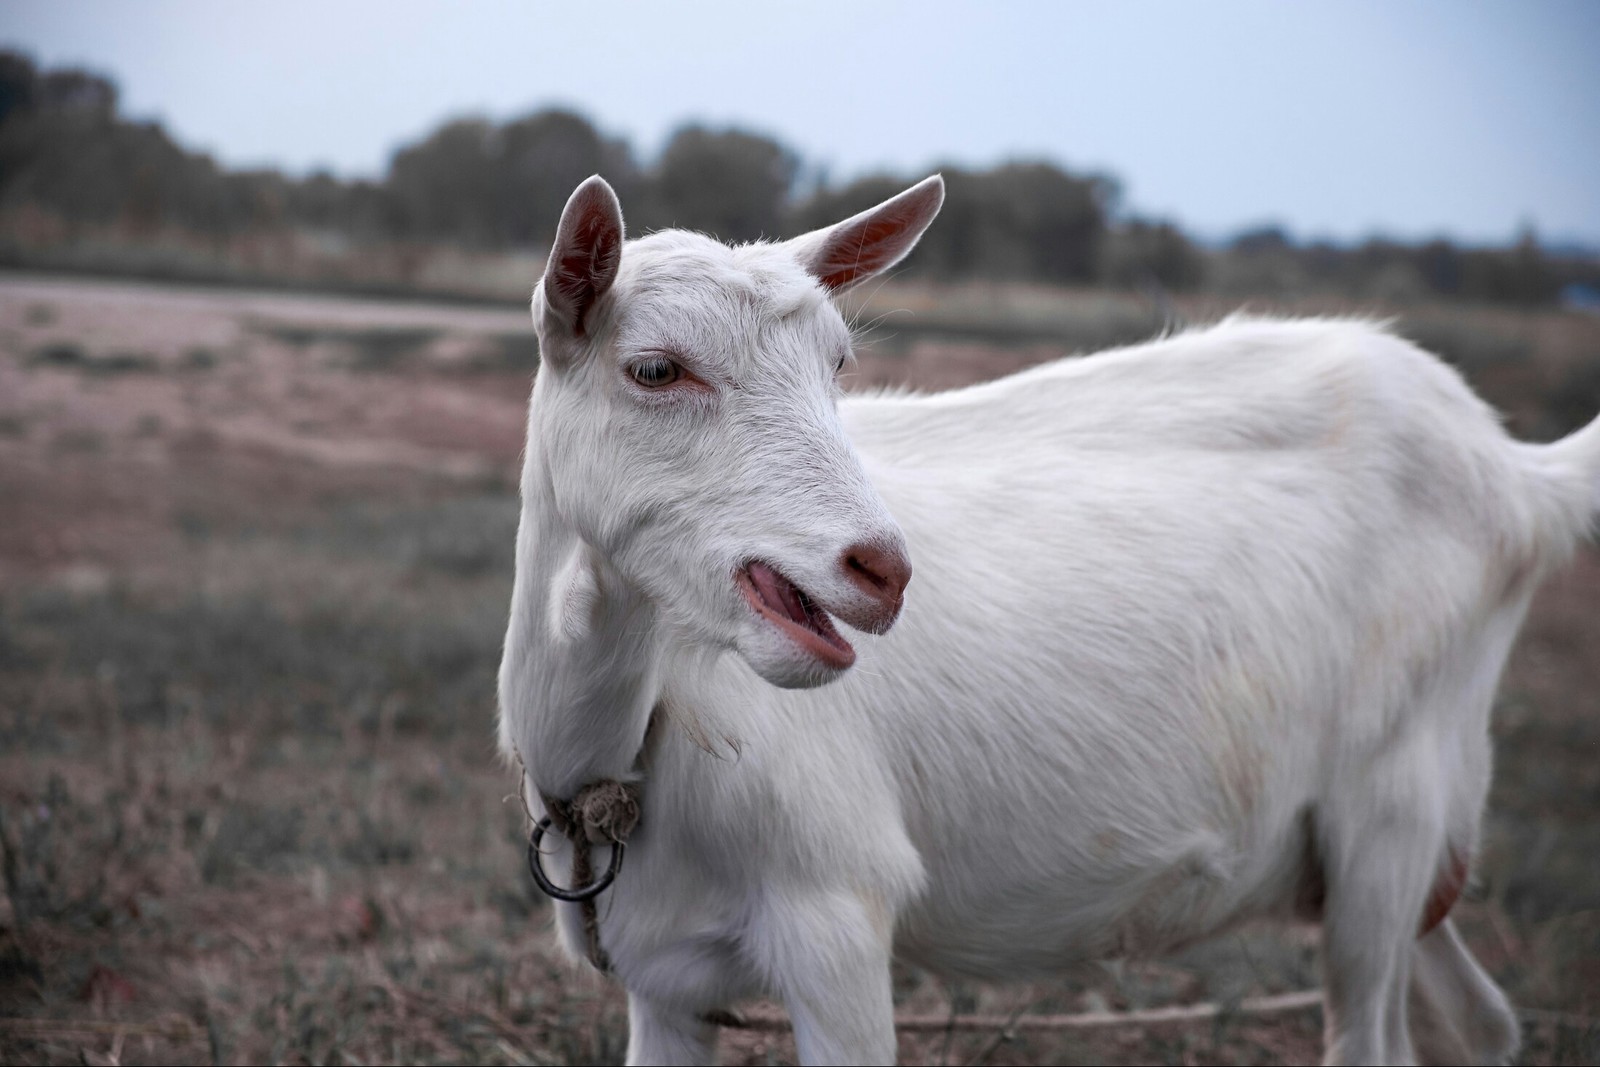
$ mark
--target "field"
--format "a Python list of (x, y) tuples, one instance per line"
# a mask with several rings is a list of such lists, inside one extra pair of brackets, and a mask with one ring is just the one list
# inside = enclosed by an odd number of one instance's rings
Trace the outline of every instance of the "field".
[[(493, 747), (493, 685), (510, 585), (516, 473), (535, 349), (525, 310), (365, 301), (0, 276), (0, 917), (0, 1061), (8, 1063), (613, 1063), (621, 1057), (626, 1019), (621, 993), (556, 956), (548, 906), (533, 890), (523, 863), (524, 817)], [(1600, 554), (1588, 549), (1540, 595), (1503, 687), (1494, 725), (1500, 762), (1474, 888), (1457, 914), (1475, 951), (1526, 1013), (1524, 1063), (1600, 1062)], [(902, 1012), (937, 1019), (999, 1018), (1017, 1023), (903, 1032), (902, 1060), (935, 1063), (1312, 1062), (1321, 1054), (1318, 1011), (1252, 1014), (1246, 999), (1316, 987), (1315, 931), (1250, 930), (1171, 959), (1093, 967), (1050, 985), (1010, 988), (948, 987), (909, 969), (896, 974)], [(1160, 305), (1099, 292), (885, 286), (858, 315), (868, 339), (853, 384), (946, 387), (1220, 315), (1229, 307)], [(1402, 330), (1457, 363), (1523, 437), (1550, 439), (1600, 411), (1600, 318), (1414, 304), (1354, 311), (1396, 316)], [(1222, 1006), (1213, 1020), (1068, 1030), (1025, 1028), (1032, 1017), (1200, 1003)], [(793, 1062), (792, 1041), (781, 1030), (725, 1032), (724, 1063)]]

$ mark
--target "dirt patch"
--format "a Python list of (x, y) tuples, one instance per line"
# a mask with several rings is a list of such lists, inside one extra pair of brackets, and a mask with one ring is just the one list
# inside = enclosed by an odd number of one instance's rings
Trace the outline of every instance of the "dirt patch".
[(267, 523), (342, 496), (396, 490), (453, 492), (462, 485), (513, 484), (533, 360), (510, 353), (536, 350), (531, 328), (506, 312), (181, 291), (79, 282), (9, 282), (0, 286), (0, 448), (0, 490), (15, 503), (0, 534), (0, 577), (32, 575), (81, 562), (110, 567), (150, 565), (185, 551), (185, 530)]

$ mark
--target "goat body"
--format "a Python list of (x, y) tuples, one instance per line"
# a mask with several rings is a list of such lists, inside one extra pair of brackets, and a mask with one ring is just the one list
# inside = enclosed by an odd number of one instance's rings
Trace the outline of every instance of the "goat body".
[[(785, 1001), (804, 1062), (891, 1062), (895, 1051), (888, 961), (895, 953), (942, 974), (994, 980), (1049, 974), (1084, 960), (1166, 951), (1257, 916), (1322, 921), (1330, 1062), (1503, 1061), (1516, 1048), (1516, 1019), (1445, 917), (1475, 845), (1490, 774), (1489, 715), (1499, 675), (1537, 584), (1566, 558), (1600, 511), (1600, 423), (1549, 447), (1513, 442), (1452, 369), (1380, 327), (1356, 321), (1243, 319), (938, 395), (838, 396), (829, 376), (843, 323), (820, 295), (893, 265), (938, 210), (936, 179), (818, 236), (735, 249), (674, 232), (623, 245), (614, 198), (593, 179), (575, 194), (535, 307), (545, 359), (531, 405), (518, 569), (501, 681), (501, 742), (524, 760), (533, 795), (567, 796), (598, 776), (637, 781), (644, 809), (621, 876), (600, 900), (601, 938), (630, 997), (630, 1062), (703, 1062), (715, 1051), (711, 1012), (757, 994)], [(891, 630), (850, 647), (855, 665), (832, 669), (783, 626), (764, 619), (733, 591), (752, 560), (769, 562), (816, 609)], [(865, 543), (908, 557), (916, 575), (877, 613), (838, 576), (841, 549)], [(666, 359), (684, 373), (666, 387), (639, 386), (640, 358)], [(866, 248), (866, 269), (839, 278), (836, 252), (845, 237)], [(581, 258), (614, 215), (617, 256)], [(581, 945), (576, 907), (558, 906), (564, 941)], [(570, 870), (565, 843), (546, 863)]]

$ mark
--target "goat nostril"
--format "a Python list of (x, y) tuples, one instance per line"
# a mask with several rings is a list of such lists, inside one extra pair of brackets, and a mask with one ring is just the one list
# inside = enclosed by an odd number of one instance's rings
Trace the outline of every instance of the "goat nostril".
[(899, 601), (910, 578), (911, 568), (903, 554), (897, 551), (880, 549), (872, 545), (863, 544), (850, 547), (841, 554), (841, 563), (853, 581), (866, 592), (879, 599)]
[(848, 561), (850, 568), (878, 588), (882, 588), (888, 585), (888, 580), (876, 573), (853, 554)]

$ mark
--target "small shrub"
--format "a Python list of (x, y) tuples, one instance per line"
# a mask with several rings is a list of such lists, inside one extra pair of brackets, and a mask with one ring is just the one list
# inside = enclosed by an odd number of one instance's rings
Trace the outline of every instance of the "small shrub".
[(41, 366), (59, 369), (75, 369), (83, 367), (87, 362), (86, 354), (79, 345), (69, 342), (56, 342), (36, 348), (31, 354), (27, 362), (32, 366)]

